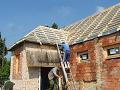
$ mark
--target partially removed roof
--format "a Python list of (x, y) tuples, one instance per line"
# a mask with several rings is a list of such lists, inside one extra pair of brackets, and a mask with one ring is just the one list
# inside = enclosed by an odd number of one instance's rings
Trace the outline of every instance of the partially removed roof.
[(59, 43), (65, 41), (69, 43), (70, 44), (78, 43), (83, 42), (87, 40), (90, 40), (95, 38), (98, 37), (110, 34), (116, 32), (120, 30), (120, 3), (109, 8), (104, 10), (96, 15), (90, 16), (82, 20), (71, 25), (61, 29), (61, 30), (51, 28), (42, 26), (40, 26), (36, 28), (31, 32), (24, 37), (13, 45), (11, 48), (12, 48), (21, 42), (26, 41), (36, 42), (42, 44), (40, 43), (47, 44), (54, 44)]
[(91, 16), (88, 17), (82, 20), (71, 25), (64, 28), (62, 28), (70, 33), (70, 35), (68, 37), (67, 41), (71, 44), (77, 43), (92, 39), (97, 37), (102, 36), (113, 33), (119, 30), (118, 28), (120, 28), (120, 4), (116, 4), (118, 5), (115, 5), (107, 9), (106, 9), (99, 13), (95, 15)]

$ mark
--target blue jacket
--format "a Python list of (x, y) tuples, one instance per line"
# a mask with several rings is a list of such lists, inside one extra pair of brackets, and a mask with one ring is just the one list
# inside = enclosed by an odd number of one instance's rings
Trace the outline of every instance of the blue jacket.
[(70, 51), (69, 45), (66, 43), (65, 44), (61, 44), (61, 48), (62, 48), (64, 52), (69, 51)]

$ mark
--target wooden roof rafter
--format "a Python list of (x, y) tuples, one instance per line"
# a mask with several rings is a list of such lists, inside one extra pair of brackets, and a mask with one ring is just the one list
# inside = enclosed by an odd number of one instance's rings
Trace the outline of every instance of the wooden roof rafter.
[[(101, 36), (103, 32), (107, 31), (108, 31), (108, 27), (110, 27), (108, 25), (112, 23), (113, 19), (117, 16), (118, 13), (120, 13), (120, 8), (116, 13), (111, 19), (108, 24), (102, 31), (102, 32), (100, 32), (98, 36)], [(115, 27), (116, 29), (117, 31), (117, 27)], [(119, 24), (118, 26), (120, 26)], [(113, 28), (114, 28), (114, 27), (113, 26)]]
[[(88, 30), (92, 31), (96, 26), (95, 24), (97, 24), (102, 16), (105, 16), (103, 15), (105, 14), (101, 13), (93, 20), (95, 21), (92, 21), (90, 25), (79, 35), (77, 39), (79, 39), (79, 37), (84, 36), (82, 35), (86, 34), (87, 31), (89, 34)], [(93, 25), (94, 25), (94, 26), (93, 27)], [(90, 30), (90, 28), (91, 28), (91, 29)]]
[[(81, 23), (82, 24), (80, 28), (78, 30), (74, 29), (74, 32), (70, 35), (69, 35), (68, 39), (69, 37), (69, 42), (73, 42), (74, 38), (78, 38), (76, 37), (79, 36), (82, 32), (83, 34), (83, 31), (90, 25), (89, 21), (90, 22), (92, 17), (90, 18), (88, 18)], [(76, 31), (79, 31), (79, 33), (76, 33)], [(76, 34), (77, 34), (77, 35), (76, 36)]]
[(84, 42), (84, 41), (88, 40), (101, 36), (108, 34), (110, 34), (119, 31), (120, 29), (117, 28), (120, 28), (120, 3), (118, 4), (113, 6), (109, 8), (104, 10), (99, 13), (93, 15), (85, 18), (80, 21), (74, 23), (66, 27), (60, 29), (60, 30), (47, 27), (43, 26), (40, 26), (36, 28), (31, 32), (26, 35), (21, 39), (15, 43), (13, 45), (11, 48), (15, 46), (24, 41), (28, 41), (46, 44), (48, 44), (48, 43), (53, 45), (54, 44), (59, 43), (64, 41), (67, 42), (72, 45), (72, 44), (80, 42)]
[[(96, 36), (99, 35), (100, 30), (98, 31), (97, 28), (104, 22), (104, 25), (106, 25), (105, 27), (101, 27), (101, 28), (105, 28), (108, 25), (108, 22), (110, 22), (112, 17), (113, 18), (113, 16), (115, 16), (117, 13), (115, 13), (115, 11), (114, 11), (116, 9), (116, 7), (110, 8), (109, 12), (103, 18), (101, 18), (101, 20), (98, 25), (94, 28), (93, 31), (91, 31), (85, 39), (85, 40), (88, 40), (90, 36), (90, 37), (94, 35), (96, 35)], [(95, 34), (95, 29), (98, 34)], [(112, 14), (113, 10), (114, 12), (112, 16), (110, 16)], [(105, 23), (104, 21), (109, 21)], [(115, 13), (115, 14), (114, 14)], [(109, 18), (108, 17), (109, 17)]]
[[(120, 14), (120, 10), (119, 12), (120, 7), (120, 3), (118, 4), (113, 6), (107, 9), (106, 9), (95, 15), (90, 16), (83, 20), (83, 21), (79, 22), (79, 25), (78, 22), (76, 26), (76, 24), (72, 26), (74, 26), (74, 28), (69, 28), (70, 30), (67, 30), (67, 28), (64, 29), (63, 27), (63, 29), (67, 31), (70, 33), (68, 37), (69, 43), (71, 44), (78, 43), (78, 41), (83, 42), (87, 40), (93, 39), (94, 38), (99, 37), (100, 33), (104, 33), (104, 30), (110, 34), (115, 32), (119, 29), (117, 29), (120, 25), (120, 18), (119, 20)], [(96, 18), (91, 19), (91, 22), (89, 22), (90, 17), (91, 18), (94, 17)], [(84, 23), (87, 19), (88, 21)], [(68, 31), (72, 31), (70, 32)]]

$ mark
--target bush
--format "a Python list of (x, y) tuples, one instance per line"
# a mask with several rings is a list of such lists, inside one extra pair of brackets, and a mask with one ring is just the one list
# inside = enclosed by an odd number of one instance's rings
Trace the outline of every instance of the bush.
[(6, 89), (12, 90), (14, 85), (16, 85), (14, 83), (9, 80), (5, 81), (3, 89), (8, 90)]
[(0, 85), (4, 85), (4, 83), (7, 79), (8, 80), (10, 79), (6, 76), (2, 77), (4, 76), (0, 76)]

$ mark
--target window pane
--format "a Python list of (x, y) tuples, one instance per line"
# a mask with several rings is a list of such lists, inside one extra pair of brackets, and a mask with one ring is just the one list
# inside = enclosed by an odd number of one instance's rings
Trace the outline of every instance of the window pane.
[(114, 47), (116, 48), (112, 48), (108, 49), (108, 55), (110, 55), (119, 54), (120, 52), (120, 51), (119, 47)]
[(87, 59), (87, 55), (82, 55), (82, 59)]
[(119, 48), (116, 48), (116, 53), (119, 54)]
[(80, 60), (88, 60), (88, 51), (84, 51), (86, 52), (77, 52), (77, 58)]
[(80, 55), (81, 59), (84, 60), (88, 59), (88, 54), (84, 54)]
[(116, 54), (116, 49), (110, 49), (110, 54)]

